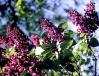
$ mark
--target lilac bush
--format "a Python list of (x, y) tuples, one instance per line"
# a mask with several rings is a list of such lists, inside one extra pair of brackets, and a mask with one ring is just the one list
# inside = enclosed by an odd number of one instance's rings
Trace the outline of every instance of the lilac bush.
[[(59, 24), (59, 26), (57, 27), (51, 22), (47, 19), (45, 18), (41, 18), (39, 22), (39, 24), (41, 28), (41, 35), (35, 34), (31, 34), (31, 36), (26, 36), (23, 31), (22, 32), (19, 26), (18, 27), (18, 22), (14, 22), (7, 25), (6, 31), (6, 35), (4, 36), (0, 36), (0, 75), (3, 76), (28, 76), (26, 75), (35, 76), (61, 76), (59, 75), (66, 76), (83, 76), (85, 73), (87, 76), (91, 74), (90, 73), (94, 76), (98, 76), (97, 75), (96, 67), (97, 68), (96, 60), (97, 62), (97, 58), (94, 54), (94, 47), (95, 47), (99, 46), (99, 42), (98, 41), (94, 36), (93, 34), (98, 28), (99, 21), (97, 12), (95, 10), (95, 3), (92, 1), (86, 5), (86, 9), (83, 10), (85, 11), (84, 15), (81, 14), (75, 10), (70, 10), (69, 13), (69, 19), (76, 25), (78, 32), (79, 33), (76, 33), (70, 30), (66, 29), (68, 25), (68, 23), (66, 22)], [(91, 59), (95, 61), (95, 65), (95, 69), (93, 69), (94, 66), (92, 65), (91, 64)], [(86, 34), (80, 37), (81, 33)], [(20, 10), (22, 15), (22, 11), (25, 11), (21, 9)], [(87, 70), (85, 67), (85, 66), (89, 68)], [(38, 53), (40, 54), (35, 54)]]

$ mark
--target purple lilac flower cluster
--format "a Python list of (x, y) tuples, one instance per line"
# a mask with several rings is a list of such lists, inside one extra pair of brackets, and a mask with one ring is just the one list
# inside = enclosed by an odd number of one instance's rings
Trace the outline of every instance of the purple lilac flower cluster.
[(95, 3), (93, 1), (89, 1), (91, 2), (86, 5), (86, 9), (84, 10), (85, 12), (84, 16), (79, 13), (75, 10), (71, 10), (69, 13), (69, 17), (72, 21), (77, 27), (78, 32), (82, 33), (86, 33), (84, 34), (88, 35), (92, 33), (98, 28), (99, 22), (98, 15), (96, 11), (95, 10)]
[(26, 35), (24, 35), (24, 34), (19, 28), (16, 24), (12, 23), (14, 24), (12, 24), (7, 27), (7, 31), (6, 35), (8, 39), (8, 43), (7, 41), (8, 45), (8, 47), (9, 45), (10, 47), (9, 42), (12, 41), (15, 43), (12, 45), (15, 45), (17, 50), (20, 51), (29, 50), (33, 47), (32, 44), (31, 42), (30, 44), (30, 41)]
[[(19, 76), (24, 72), (30, 73), (32, 76), (41, 76), (44, 74), (41, 74), (41, 70), (38, 70), (42, 68), (37, 68), (40, 67), (42, 64), (43, 63), (38, 60), (40, 59), (34, 58), (31, 56), (26, 54), (22, 54), (18, 53), (20, 54), (13, 55), (10, 57), (9, 62), (10, 63), (6, 64), (4, 74), (10, 76)], [(41, 64), (40, 65), (40, 63), (41, 63)], [(37, 65), (38, 65), (39, 66), (37, 66)]]
[(48, 38), (53, 41), (59, 41), (59, 42), (63, 41), (63, 38), (62, 31), (60, 31), (60, 29), (54, 26), (53, 23), (52, 24), (49, 20), (42, 18), (40, 21), (41, 26), (43, 30), (43, 32), (47, 32), (48, 34)]
[(7, 29), (6, 36), (0, 36), (0, 44), (3, 45), (8, 46), (6, 47), (11, 47), (15, 45), (16, 50), (21, 51), (27, 50), (27, 51), (31, 49), (32, 49), (33, 46), (31, 41), (29, 40), (27, 36), (24, 35), (24, 34), (19, 28), (16, 24), (12, 23), (11, 25), (8, 25)]
[(11, 47), (15, 45), (15, 47), (18, 51), (18, 53), (13, 55), (8, 58), (3, 57), (2, 53), (1, 53), (2, 51), (0, 50), (0, 67), (4, 67), (4, 73), (0, 74), (2, 76), (19, 76), (24, 72), (30, 73), (32, 76), (43, 76), (43, 74), (41, 72), (43, 64), (42, 63), (37, 57), (32, 57), (32, 56), (27, 54), (28, 52), (26, 51), (29, 51), (29, 48), (33, 47), (32, 43), (28, 41), (30, 41), (19, 28), (18, 26), (13, 23), (14, 24), (8, 25), (7, 30), (6, 36), (0, 36), (0, 45), (4, 45), (10, 48)]

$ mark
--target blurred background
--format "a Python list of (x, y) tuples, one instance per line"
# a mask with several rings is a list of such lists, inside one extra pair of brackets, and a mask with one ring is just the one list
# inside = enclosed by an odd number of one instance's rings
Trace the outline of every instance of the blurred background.
[[(85, 5), (91, 0), (67, 0), (69, 1), (65, 0), (0, 0), (0, 30), (1, 30), (0, 32), (1, 34), (5, 32), (4, 29), (6, 28), (5, 26), (9, 23), (13, 21), (13, 13), (18, 17), (18, 21), (17, 22), (22, 29), (27, 35), (31, 33), (37, 33), (39, 34), (41, 30), (40, 31), (39, 24), (39, 19), (42, 17), (44, 17), (48, 19), (53, 22), (57, 27), (59, 23), (64, 22), (68, 20), (68, 10), (71, 9), (75, 9), (81, 13), (82, 15), (84, 12)], [(95, 0), (96, 11), (98, 12), (99, 10), (99, 4), (98, 6), (99, 0)], [(71, 26), (69, 27), (73, 29)], [(68, 24), (72, 25), (71, 23)], [(9, 6), (10, 5), (12, 6)]]
[[(6, 27), (7, 25), (15, 20), (16, 20), (16, 21), (18, 25), (26, 35), (36, 34), (41, 35), (41, 29), (39, 23), (39, 19), (42, 17), (44, 17), (48, 19), (56, 25), (54, 26), (58, 26), (60, 23), (64, 22), (68, 22), (69, 26), (68, 25), (68, 29), (70, 29), (76, 32), (77, 32), (75, 26), (69, 21), (68, 17), (68, 13), (69, 9), (75, 9), (82, 14), (84, 13), (84, 11), (85, 5), (91, 0), (0, 0), (0, 35), (5, 35), (6, 31)], [(99, 15), (99, 0), (94, 0), (96, 4), (95, 5), (96, 7), (95, 8)], [(95, 35), (98, 40), (99, 40), (99, 28), (97, 31), (96, 29)], [(99, 52), (99, 47), (96, 47), (96, 52), (95, 52), (98, 58)], [(99, 69), (99, 65), (98, 64), (97, 69), (98, 70)], [(14, 18), (18, 17), (17, 18), (17, 19)], [(94, 62), (91, 63), (94, 64)], [(97, 71), (98, 73), (99, 75), (99, 72)], [(99, 59), (98, 60), (99, 62)]]

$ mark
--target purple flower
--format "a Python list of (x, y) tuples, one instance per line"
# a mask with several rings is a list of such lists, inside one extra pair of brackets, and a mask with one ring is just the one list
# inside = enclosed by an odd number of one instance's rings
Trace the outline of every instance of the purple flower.
[(69, 17), (72, 21), (77, 27), (78, 32), (83, 33), (85, 33), (87, 35), (92, 34), (98, 27), (99, 21), (97, 13), (95, 10), (95, 3), (91, 1), (90, 2), (90, 3), (86, 5), (85, 13), (84, 16), (83, 16), (76, 11), (77, 10), (71, 10), (69, 13)]
[(12, 23), (11, 25), (8, 25), (7, 30), (6, 36), (7, 40), (6, 42), (8, 45), (9, 46), (15, 46), (13, 45), (17, 46), (15, 47), (18, 51), (22, 51), (27, 50), (27, 51), (31, 49), (33, 47), (32, 44), (28, 38), (19, 28), (16, 24)]
[(42, 76), (41, 70), (38, 70), (41, 68), (37, 66), (41, 66), (39, 64), (40, 62), (42, 66), (42, 63), (39, 61), (40, 60), (34, 57), (33, 59), (33, 57), (26, 54), (19, 54), (21, 53), (14, 55), (9, 58), (10, 61), (9, 62), (5, 67), (4, 75), (5, 74), (12, 76), (15, 75), (15, 76), (19, 76), (22, 74), (20, 73), (27, 72), (31, 74), (35, 73), (37, 76)]
[(59, 42), (63, 41), (63, 38), (62, 31), (58, 30), (60, 29), (58, 28), (57, 27), (53, 25), (54, 24), (49, 21), (49, 20), (42, 18), (40, 21), (41, 26), (43, 30), (43, 32), (47, 32), (49, 34), (47, 35), (50, 40), (53, 41), (59, 41)]
[(84, 17), (89, 19), (93, 21), (92, 22), (96, 23), (97, 25), (98, 21), (99, 21), (97, 12), (95, 10), (95, 3), (91, 1), (89, 1), (91, 2), (86, 5), (85, 13)]

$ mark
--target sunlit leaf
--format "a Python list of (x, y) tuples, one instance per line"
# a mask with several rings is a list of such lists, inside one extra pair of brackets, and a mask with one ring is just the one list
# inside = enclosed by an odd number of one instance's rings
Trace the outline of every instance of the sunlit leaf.
[(80, 75), (76, 72), (73, 72), (73, 76), (78, 76)]
[(33, 49), (29, 51), (29, 55), (30, 55), (34, 56), (35, 54), (35, 49), (33, 47)]
[(54, 71), (54, 76), (59, 76), (59, 72), (58, 71)]
[(81, 43), (80, 48), (80, 50), (87, 50), (88, 46), (88, 44), (86, 43)]
[(14, 47), (10, 48), (6, 50), (6, 55), (5, 56), (9, 58), (11, 56), (17, 54), (17, 53)]
[(49, 59), (53, 60), (53, 59), (55, 56), (55, 54), (49, 51), (44, 51), (42, 54), (44, 60)]
[(16, 7), (19, 9), (21, 9), (22, 1), (24, 0), (17, 0)]
[(67, 25), (68, 26), (67, 22), (63, 22), (65, 23), (61, 23), (58, 27), (59, 28), (64, 29), (62, 30), (66, 29)]

